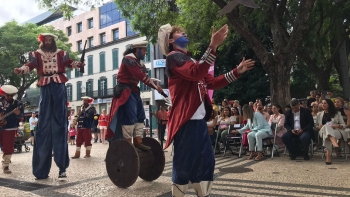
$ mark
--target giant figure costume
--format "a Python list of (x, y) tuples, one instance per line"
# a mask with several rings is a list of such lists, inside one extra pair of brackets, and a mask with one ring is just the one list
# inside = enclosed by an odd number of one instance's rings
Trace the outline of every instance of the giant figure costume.
[[(42, 43), (40, 49), (29, 53), (29, 62), (24, 65), (20, 68), (15, 68), (15, 73), (20, 74), (26, 74), (35, 68), (41, 77), (38, 83), (40, 87), (40, 95), (38, 124), (35, 136), (35, 141), (33, 153), (32, 167), (34, 176), (38, 179), (43, 179), (48, 178), (51, 166), (52, 158), (52, 149), (54, 152), (54, 160), (59, 169), (59, 178), (65, 178), (66, 176), (65, 171), (69, 164), (67, 137), (68, 133), (67, 106), (67, 94), (65, 84), (68, 80), (64, 74), (67, 67), (72, 68), (78, 68), (83, 64), (69, 59), (68, 52), (58, 49), (57, 48), (54, 40), (57, 36), (47, 33), (39, 34), (38, 40)], [(51, 47), (48, 46), (47, 42), (51, 44)], [(52, 38), (52, 42), (50, 43), (50, 37)]]
[(91, 141), (92, 139), (91, 128), (93, 128), (94, 118), (94, 114), (96, 113), (96, 109), (91, 104), (93, 101), (93, 99), (89, 97), (85, 96), (83, 97), (82, 98), (84, 103), (81, 108), (81, 112), (78, 117), (77, 140), (76, 138), (76, 150), (75, 154), (72, 158), (72, 159), (76, 159), (80, 157), (81, 147), (81, 146), (84, 142), (84, 145), (86, 149), (86, 154), (83, 158), (89, 158), (90, 156), (92, 146)]
[[(140, 54), (129, 53), (124, 56), (119, 70), (117, 76), (118, 85), (115, 88), (115, 94), (112, 103), (108, 119), (109, 124), (107, 128), (106, 139), (111, 142), (117, 139), (127, 139), (130, 143), (133, 137), (134, 146), (144, 150), (148, 150), (151, 148), (142, 144), (142, 138), (145, 115), (142, 101), (140, 95), (140, 88), (137, 86), (140, 81), (151, 88), (155, 88), (157, 79), (150, 78), (147, 74), (146, 66), (141, 61), (145, 57)], [(127, 46), (127, 50), (138, 49), (147, 48), (148, 41), (141, 41)]]
[[(7, 174), (11, 173), (9, 166), (11, 162), (12, 153), (14, 152), (14, 141), (16, 132), (19, 125), (19, 119), (23, 118), (23, 114), (24, 110), (21, 102), (13, 98), (17, 94), (18, 90), (17, 88), (11, 85), (3, 85), (0, 89), (0, 115), (1, 113), (0, 120), (0, 146), (2, 147), (3, 157), (2, 166), (3, 172)], [(4, 116), (9, 115), (6, 117)]]
[[(212, 114), (212, 106), (207, 89), (218, 89), (227, 85), (236, 80), (239, 76), (236, 68), (225, 74), (215, 78), (208, 73), (211, 64), (215, 61), (217, 55), (209, 46), (199, 62), (192, 59), (189, 53), (175, 48), (170, 52), (169, 41), (172, 28), (169, 24), (163, 26), (159, 29), (158, 36), (158, 43), (162, 52), (166, 56), (166, 68), (168, 75), (168, 80), (172, 109), (171, 108), (168, 124), (168, 139), (165, 146), (166, 149), (173, 141), (174, 149), (173, 166), (172, 179), (173, 183), (172, 188), (172, 195), (176, 197), (184, 196), (188, 188), (188, 184), (191, 183), (198, 196), (202, 197), (210, 194), (214, 173), (215, 161), (206, 122)], [(182, 40), (187, 39), (187, 37), (180, 37)]]

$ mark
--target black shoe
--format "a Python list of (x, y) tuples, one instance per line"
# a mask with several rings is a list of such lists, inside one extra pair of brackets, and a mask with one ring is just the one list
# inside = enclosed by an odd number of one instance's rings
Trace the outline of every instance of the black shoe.
[(100, 138), (99, 142), (102, 143), (102, 140)]
[(42, 178), (36, 177), (35, 180), (41, 180), (48, 179), (50, 177), (49, 176)]
[(331, 165), (333, 163), (331, 162), (326, 162), (326, 165)]
[(290, 155), (290, 159), (293, 160), (295, 160), (297, 156), (295, 155)]
[(310, 160), (310, 156), (309, 155), (305, 155), (304, 158), (304, 160)]
[(66, 173), (64, 172), (60, 172), (58, 178), (60, 180), (67, 178)]
[(98, 140), (96, 139), (95, 138), (94, 143), (97, 143)]

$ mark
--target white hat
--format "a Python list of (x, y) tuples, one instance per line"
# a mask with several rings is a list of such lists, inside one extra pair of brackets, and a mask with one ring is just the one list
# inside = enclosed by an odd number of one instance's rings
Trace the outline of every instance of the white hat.
[(148, 42), (149, 41), (137, 41), (137, 42), (130, 44), (126, 46), (127, 49), (140, 48), (147, 48)]
[(39, 35), (46, 36), (51, 36), (56, 39), (59, 38), (55, 35), (50, 33), (42, 33)]
[(89, 100), (89, 103), (91, 103), (95, 100), (93, 98), (86, 96), (81, 97), (82, 100)]
[(11, 85), (5, 85), (1, 86), (0, 90), (0, 94), (17, 94), (18, 90), (17, 88)]
[(170, 33), (172, 28), (170, 24), (166, 24), (166, 25), (161, 26), (158, 32), (158, 44), (160, 49), (165, 56), (167, 56), (169, 52), (169, 39)]

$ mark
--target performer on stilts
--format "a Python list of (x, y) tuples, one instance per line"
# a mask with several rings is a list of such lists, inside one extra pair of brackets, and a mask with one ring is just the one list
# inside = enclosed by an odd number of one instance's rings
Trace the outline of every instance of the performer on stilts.
[(81, 144), (82, 146), (83, 142), (86, 149), (86, 155), (83, 157), (86, 158), (92, 157), (90, 155), (92, 146), (91, 142), (92, 138), (91, 128), (93, 128), (94, 118), (95, 112), (96, 114), (96, 109), (91, 104), (93, 101), (93, 99), (87, 96), (83, 96), (85, 97), (82, 97), (83, 101), (83, 104), (81, 108), (81, 113), (79, 114), (78, 121), (77, 137), (76, 142), (76, 150), (75, 155), (71, 158), (74, 159), (80, 158)]
[[(11, 163), (11, 157), (14, 151), (14, 143), (15, 135), (17, 131), (19, 124), (19, 120), (23, 117), (24, 109), (20, 101), (14, 99), (19, 89), (11, 85), (3, 85), (0, 89), (0, 115), (1, 113), (0, 119), (0, 145), (2, 148), (3, 155), (2, 166), (3, 171), (6, 175), (12, 173), (9, 168), (9, 164)], [(3, 119), (1, 117), (10, 113), (12, 113)]]
[(251, 60), (243, 60), (238, 67), (225, 74), (215, 78), (208, 73), (210, 67), (217, 57), (216, 50), (218, 46), (222, 43), (227, 36), (228, 32), (228, 25), (223, 26), (219, 31), (212, 30), (212, 36), (210, 44), (200, 61), (194, 61), (187, 50), (187, 45), (189, 41), (184, 31), (181, 27), (168, 24), (160, 27), (158, 34), (158, 43), (162, 52), (166, 56), (166, 73), (167, 71), (171, 103), (172, 107), (168, 123), (168, 138), (165, 148), (167, 148), (173, 141), (174, 151), (172, 179), (173, 183), (172, 188), (172, 196), (181, 197), (185, 195), (190, 182), (199, 197), (209, 196), (212, 185), (214, 173), (215, 161), (210, 138), (207, 129), (206, 121), (211, 116), (212, 108), (210, 99), (208, 95), (207, 89), (218, 89), (223, 87), (236, 80), (244, 72), (253, 68), (255, 62)]
[(140, 81), (149, 87), (157, 89), (159, 93), (164, 91), (162, 89), (156, 82), (160, 80), (149, 77), (145, 66), (142, 61), (147, 53), (147, 41), (141, 41), (127, 46), (120, 68), (117, 75), (118, 84), (114, 89), (114, 95), (108, 119), (109, 124), (107, 128), (106, 139), (111, 142), (117, 139), (127, 139), (131, 144), (132, 138), (135, 147), (145, 151), (150, 150), (150, 147), (142, 144), (142, 139), (145, 114), (141, 97), (140, 96), (140, 89), (138, 85)]
[(17, 74), (26, 74), (35, 68), (41, 77), (38, 83), (40, 87), (40, 96), (38, 125), (36, 130), (32, 164), (33, 174), (37, 179), (44, 179), (48, 178), (51, 166), (52, 158), (52, 149), (54, 153), (54, 160), (59, 169), (59, 174), (58, 178), (66, 178), (66, 169), (69, 165), (69, 160), (67, 139), (68, 131), (67, 104), (67, 95), (65, 83), (69, 80), (64, 74), (66, 70), (66, 67), (73, 68), (79, 68), (85, 65), (84, 64), (70, 59), (68, 52), (58, 49), (57, 48), (55, 40), (58, 37), (49, 33), (43, 33), (38, 36), (38, 38), (40, 45), (38, 50), (29, 53), (29, 62), (24, 65), (20, 68), (15, 68), (14, 71)]

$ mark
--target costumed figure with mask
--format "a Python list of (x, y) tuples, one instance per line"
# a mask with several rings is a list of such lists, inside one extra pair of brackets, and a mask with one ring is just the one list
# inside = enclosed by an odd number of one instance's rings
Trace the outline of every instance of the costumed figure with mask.
[(2, 166), (3, 172), (7, 174), (11, 173), (9, 166), (11, 162), (11, 157), (14, 150), (14, 143), (15, 137), (19, 124), (19, 119), (23, 118), (23, 114), (24, 110), (22, 106), (22, 103), (14, 98), (18, 92), (17, 88), (11, 85), (3, 85), (0, 89), (0, 145), (2, 148), (3, 155)]
[(122, 62), (117, 75), (118, 84), (114, 89), (114, 95), (108, 119), (109, 124), (107, 128), (106, 139), (111, 142), (117, 139), (127, 139), (131, 144), (132, 138), (135, 147), (145, 151), (150, 150), (150, 147), (143, 145), (141, 136), (143, 135), (143, 130), (145, 115), (143, 104), (140, 94), (140, 89), (138, 85), (140, 81), (150, 87), (158, 90), (158, 92), (163, 92), (162, 88), (157, 83), (158, 79), (150, 78), (147, 74), (147, 70), (142, 61), (147, 53), (147, 41), (140, 41), (127, 46)]
[(91, 104), (93, 101), (93, 99), (87, 96), (83, 96), (85, 97), (82, 97), (83, 101), (83, 104), (81, 108), (81, 112), (78, 117), (78, 123), (76, 145), (76, 150), (75, 154), (72, 158), (72, 159), (76, 159), (80, 157), (80, 154), (81, 146), (84, 142), (84, 145), (86, 149), (86, 155), (83, 157), (86, 158), (92, 157), (90, 155), (92, 146), (91, 142), (92, 138), (91, 130), (94, 126), (94, 116), (96, 112), (96, 109)]
[(227, 73), (215, 78), (208, 73), (210, 67), (217, 57), (216, 50), (219, 45), (223, 42), (228, 33), (228, 26), (226, 25), (216, 32), (213, 27), (211, 42), (200, 61), (193, 60), (186, 48), (189, 41), (184, 31), (181, 27), (168, 24), (160, 27), (158, 34), (158, 43), (161, 50), (166, 57), (166, 72), (168, 76), (168, 80), (171, 103), (167, 104), (172, 106), (169, 117), (168, 128), (168, 139), (166, 142), (165, 148), (169, 147), (172, 142), (174, 146), (174, 151), (172, 179), (172, 196), (179, 197), (185, 195), (188, 188), (188, 184), (191, 183), (198, 196), (202, 197), (210, 195), (214, 173), (215, 161), (206, 122), (211, 115), (213, 109), (211, 103), (207, 90), (210, 89), (216, 90), (225, 86), (239, 78), (240, 74), (253, 68), (255, 62), (251, 60), (243, 60), (238, 67)]
[(52, 161), (52, 149), (54, 152), (54, 160), (59, 169), (59, 178), (66, 178), (66, 169), (69, 165), (69, 160), (67, 138), (68, 133), (67, 102), (67, 93), (65, 84), (68, 80), (64, 74), (66, 70), (66, 67), (73, 68), (79, 68), (85, 65), (84, 64), (70, 59), (68, 52), (58, 49), (57, 48), (55, 40), (58, 37), (49, 33), (43, 33), (38, 36), (38, 38), (40, 45), (38, 50), (29, 53), (29, 62), (19, 68), (15, 68), (14, 71), (17, 74), (26, 74), (35, 69), (41, 77), (38, 83), (40, 87), (40, 91), (39, 114), (38, 123), (35, 135), (35, 140), (32, 163), (33, 173), (37, 179), (44, 179), (48, 178)]

